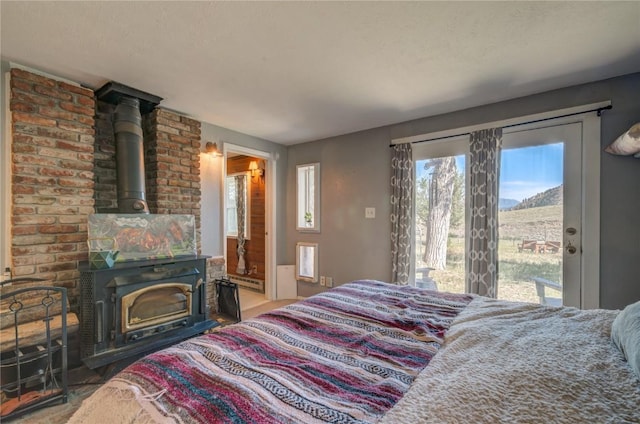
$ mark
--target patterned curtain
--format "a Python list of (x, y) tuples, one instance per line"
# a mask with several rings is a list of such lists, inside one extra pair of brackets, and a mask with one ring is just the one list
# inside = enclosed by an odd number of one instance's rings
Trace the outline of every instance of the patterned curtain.
[(242, 275), (246, 273), (245, 254), (245, 196), (246, 175), (238, 175), (235, 177), (236, 193), (237, 228), (237, 250), (238, 262), (236, 270), (236, 273)]
[(472, 132), (470, 139), (470, 204), (471, 212), (470, 235), (470, 248), (468, 260), (468, 292), (494, 298), (497, 297), (498, 256), (498, 190), (502, 128), (495, 128)]
[(411, 143), (394, 145), (392, 149), (391, 178), (391, 243), (392, 265), (392, 283), (400, 285), (408, 285), (411, 262), (411, 240), (413, 189), (413, 165)]

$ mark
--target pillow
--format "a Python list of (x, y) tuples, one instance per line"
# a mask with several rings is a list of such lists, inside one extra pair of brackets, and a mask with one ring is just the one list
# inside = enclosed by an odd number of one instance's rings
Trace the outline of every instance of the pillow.
[(613, 341), (626, 358), (631, 367), (640, 379), (640, 301), (624, 308), (617, 316), (613, 322), (612, 326), (611, 337)]
[(627, 131), (620, 136), (604, 150), (607, 152), (618, 155), (630, 155), (640, 153), (640, 123), (636, 123)]

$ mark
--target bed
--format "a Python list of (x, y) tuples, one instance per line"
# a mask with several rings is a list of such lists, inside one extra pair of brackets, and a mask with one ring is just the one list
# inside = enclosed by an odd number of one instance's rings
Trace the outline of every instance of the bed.
[(640, 381), (622, 351), (611, 340), (611, 327), (619, 311), (587, 310), (501, 301), (470, 295), (445, 293), (366, 280), (352, 282), (272, 312), (191, 339), (147, 356), (123, 370), (87, 399), (71, 419), (71, 423), (338, 423), (469, 423), (564, 422), (640, 423)]

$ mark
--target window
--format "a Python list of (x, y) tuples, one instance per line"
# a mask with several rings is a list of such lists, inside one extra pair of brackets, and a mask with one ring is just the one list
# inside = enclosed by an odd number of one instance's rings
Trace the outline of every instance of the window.
[(297, 200), (296, 227), (298, 231), (320, 232), (320, 225), (319, 218), (320, 212), (319, 189), (319, 162), (312, 164), (298, 165), (296, 177), (297, 189)]
[[(227, 237), (238, 237), (238, 207), (244, 207), (244, 239), (250, 239), (250, 224), (251, 206), (250, 201), (251, 197), (250, 193), (251, 187), (250, 181), (251, 175), (249, 171), (228, 175), (225, 180), (226, 210), (226, 225), (227, 223), (226, 233)], [(237, 183), (238, 179), (242, 179), (242, 183), (244, 195), (240, 200), (238, 197), (238, 190)]]
[(466, 153), (468, 149), (468, 136), (457, 140), (449, 140), (441, 142), (418, 144), (413, 149), (415, 171), (414, 212), (414, 241), (415, 245), (414, 282), (416, 286), (430, 288), (433, 280), (440, 291), (465, 293), (466, 245)]
[(315, 243), (308, 243), (301, 242), (297, 243), (296, 268), (296, 280), (314, 283), (318, 281), (318, 245)]

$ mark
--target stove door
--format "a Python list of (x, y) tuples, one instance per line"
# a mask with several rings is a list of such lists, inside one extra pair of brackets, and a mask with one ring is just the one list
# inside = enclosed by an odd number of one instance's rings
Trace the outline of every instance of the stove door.
[(164, 283), (142, 288), (123, 296), (121, 300), (121, 332), (125, 334), (131, 331), (154, 326), (190, 316), (192, 308), (192, 285), (180, 283)]

